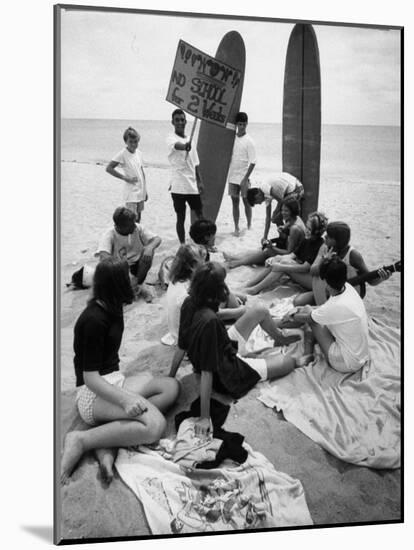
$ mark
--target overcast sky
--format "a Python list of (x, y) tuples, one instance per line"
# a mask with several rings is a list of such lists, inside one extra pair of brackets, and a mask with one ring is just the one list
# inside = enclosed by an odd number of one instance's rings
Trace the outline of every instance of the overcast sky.
[[(246, 48), (246, 73), (241, 108), (249, 113), (251, 122), (281, 122), (285, 56), (290, 33), (293, 27), (291, 23), (244, 21), (126, 13), (70, 11), (62, 12), (62, 116), (73, 118), (169, 119), (173, 106), (165, 100), (179, 38), (210, 55), (214, 55), (221, 39), (227, 31), (236, 30), (242, 35)], [(319, 25), (314, 27), (319, 45), (322, 86), (322, 123), (400, 125), (400, 34), (398, 30), (386, 30)]]

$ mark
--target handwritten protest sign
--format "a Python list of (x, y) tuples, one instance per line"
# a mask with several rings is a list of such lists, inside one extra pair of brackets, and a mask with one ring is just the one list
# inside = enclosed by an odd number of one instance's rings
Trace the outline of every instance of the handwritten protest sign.
[(225, 127), (228, 121), (229, 114), (239, 85), (242, 79), (242, 75), (240, 71), (200, 51), (184, 41), (180, 40), (178, 46), (166, 100), (195, 117), (217, 125)]

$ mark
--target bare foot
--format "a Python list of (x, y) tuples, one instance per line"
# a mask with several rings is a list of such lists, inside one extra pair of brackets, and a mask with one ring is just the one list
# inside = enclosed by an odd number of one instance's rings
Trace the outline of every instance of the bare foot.
[(240, 231), (239, 229), (235, 229), (232, 234), (234, 236), (239, 237), (240, 235)]
[(72, 432), (68, 433), (65, 439), (64, 449), (61, 464), (61, 484), (63, 485), (67, 483), (76, 465), (80, 459), (84, 451), (81, 435), (80, 436), (81, 432), (77, 431)]

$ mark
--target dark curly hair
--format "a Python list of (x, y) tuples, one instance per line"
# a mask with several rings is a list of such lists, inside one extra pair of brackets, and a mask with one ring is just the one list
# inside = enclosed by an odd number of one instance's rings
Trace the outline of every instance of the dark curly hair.
[(320, 278), (326, 281), (328, 285), (338, 291), (342, 289), (347, 279), (347, 266), (341, 259), (336, 256), (323, 260), (320, 267)]
[(328, 223), (328, 219), (323, 212), (313, 212), (308, 215), (307, 220), (309, 224), (310, 231), (312, 236), (319, 237), (323, 235), (326, 230)]
[(196, 244), (200, 244), (203, 245), (207, 244), (209, 237), (216, 234), (217, 228), (216, 224), (212, 221), (204, 218), (200, 218), (195, 221), (191, 226), (189, 232), (190, 236)]
[(293, 197), (288, 197), (282, 201), (282, 205), (289, 209), (291, 213), (291, 215), (295, 217), (299, 216), (300, 212), (300, 205), (296, 198), (292, 196)]

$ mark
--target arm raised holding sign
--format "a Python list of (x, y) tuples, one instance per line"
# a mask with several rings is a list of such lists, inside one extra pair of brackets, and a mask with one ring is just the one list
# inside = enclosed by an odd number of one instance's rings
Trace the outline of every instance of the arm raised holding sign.
[(199, 160), (196, 148), (192, 148), (191, 140), (195, 127), (195, 123), (190, 139), (185, 135), (186, 117), (184, 111), (180, 109), (175, 109), (172, 114), (172, 124), (174, 127), (174, 133), (169, 136), (167, 140), (168, 148), (168, 159), (171, 165), (170, 188), (173, 204), (177, 219), (176, 224), (176, 229), (179, 240), (182, 245), (185, 241), (185, 226), (186, 204), (188, 203), (190, 208), (198, 219), (203, 217), (201, 199), (200, 194), (203, 190), (199, 168)]

